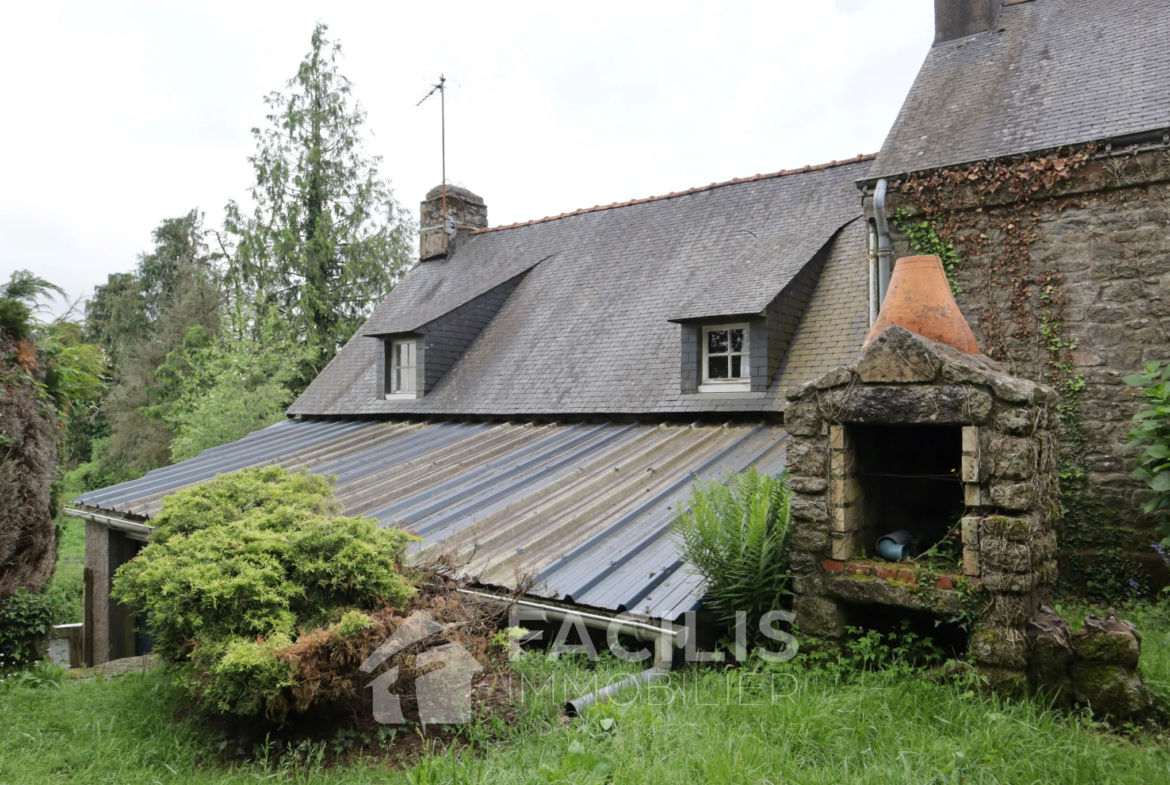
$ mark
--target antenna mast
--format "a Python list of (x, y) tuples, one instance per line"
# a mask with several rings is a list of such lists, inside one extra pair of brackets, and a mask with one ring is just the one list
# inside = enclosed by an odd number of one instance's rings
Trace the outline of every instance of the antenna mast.
[(439, 82), (435, 84), (432, 88), (415, 106), (420, 106), (437, 91), (440, 95), (441, 111), (441, 139), (442, 161), (442, 213), (445, 226), (447, 217), (446, 186), (445, 163), (445, 75), (440, 75)]

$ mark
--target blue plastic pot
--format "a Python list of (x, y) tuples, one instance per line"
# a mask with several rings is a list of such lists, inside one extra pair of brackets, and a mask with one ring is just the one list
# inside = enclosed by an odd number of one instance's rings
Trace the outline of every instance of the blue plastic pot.
[(905, 530), (897, 530), (881, 537), (877, 541), (877, 549), (880, 556), (889, 561), (904, 561), (910, 558), (910, 534)]

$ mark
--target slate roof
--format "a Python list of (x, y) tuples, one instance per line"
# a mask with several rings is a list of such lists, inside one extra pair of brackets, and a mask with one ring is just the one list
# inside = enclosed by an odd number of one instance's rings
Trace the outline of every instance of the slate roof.
[(251, 466), (276, 465), (335, 477), (335, 493), (349, 514), (363, 514), (417, 531), (427, 543), (413, 558), (446, 552), (467, 561), (467, 574), (490, 586), (513, 588), (518, 574), (537, 577), (533, 595), (616, 612), (630, 611), (670, 620), (697, 607), (703, 594), (698, 576), (682, 562), (668, 528), (696, 477), (715, 477), (753, 465), (768, 473), (779, 473), (786, 461), (783, 428), (764, 425), (713, 426), (601, 425), (285, 421), (179, 464), (152, 471), (141, 479), (78, 496), (72, 506), (107, 515), (143, 519), (157, 514), (166, 495), (219, 474)]
[(1170, 1), (1157, 0), (1034, 0), (1002, 8), (998, 29), (939, 44), (931, 49), (870, 173), (868, 179), (1170, 128)]
[(826, 261), (811, 299), (802, 316), (795, 335), (777, 373), (773, 386), (774, 393), (781, 397), (785, 389), (819, 377), (835, 367), (848, 364), (858, 356), (870, 327), (868, 319), (868, 261), (865, 251), (867, 239), (864, 222), (858, 221), (845, 228), (835, 242), (833, 252)]
[[(533, 415), (686, 412), (780, 409), (779, 389), (731, 395), (684, 395), (680, 388), (680, 328), (672, 319), (760, 313), (843, 226), (860, 216), (860, 197), (853, 183), (867, 173), (869, 157), (843, 164), (730, 183), (609, 209), (598, 209), (511, 228), (476, 233), (447, 261), (423, 263), (414, 268), (289, 410), (289, 415), (383, 415), (406, 414)], [(369, 334), (410, 331), (528, 270), (496, 316), (425, 398), (405, 401), (377, 400), (375, 394), (379, 342)], [(833, 243), (830, 256), (858, 263), (864, 286), (865, 242), (857, 221), (848, 238)]]

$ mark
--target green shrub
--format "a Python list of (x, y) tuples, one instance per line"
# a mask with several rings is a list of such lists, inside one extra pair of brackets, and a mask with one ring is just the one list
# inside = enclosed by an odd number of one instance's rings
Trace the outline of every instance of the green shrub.
[(4, 602), (0, 612), (0, 669), (26, 668), (35, 664), (40, 658), (36, 649), (37, 642), (47, 636), (52, 628), (54, 606), (51, 598), (45, 594), (33, 594), (22, 588), (18, 590)]
[(293, 686), (293, 667), (290, 661), (276, 656), (279, 651), (293, 642), (289, 636), (278, 633), (262, 639), (233, 638), (200, 646), (192, 655), (192, 665), (184, 674), (186, 688), (201, 697), (204, 704), (219, 711), (249, 716), (262, 714), (272, 717), (280, 717), (286, 711), (285, 690)]
[(760, 641), (757, 622), (767, 612), (779, 609), (782, 596), (789, 593), (788, 549), (791, 491), (786, 473), (776, 477), (760, 473), (753, 467), (742, 473), (728, 473), (721, 482), (716, 480), (697, 481), (692, 488), (689, 508), (680, 513), (672, 524), (683, 557), (702, 575), (707, 593), (706, 603), (717, 612), (722, 622), (732, 626), (737, 611), (747, 612), (748, 643)]
[[(1133, 418), (1135, 424), (1129, 435), (1128, 449), (1144, 448), (1137, 460), (1138, 467), (1133, 472), (1133, 477), (1146, 481), (1156, 495), (1143, 505), (1146, 513), (1170, 513), (1170, 365), (1154, 362), (1146, 365), (1142, 372), (1124, 377), (1123, 381), (1128, 385), (1141, 388), (1146, 404)], [(1170, 536), (1163, 544), (1170, 545)]]
[(373, 518), (343, 517), (326, 479), (306, 473), (290, 474), (276, 466), (225, 475), (165, 498), (152, 543), (116, 572), (113, 597), (147, 614), (159, 658), (180, 667), (180, 680), (205, 707), (246, 715), (279, 715), (288, 702), (280, 697), (289, 684), (290, 667), (274, 655), (300, 635), (339, 618), (347, 630), (361, 625), (361, 617), (344, 613), (352, 607), (402, 607), (415, 591), (400, 571), (407, 544), (417, 538), (398, 528), (381, 528)]

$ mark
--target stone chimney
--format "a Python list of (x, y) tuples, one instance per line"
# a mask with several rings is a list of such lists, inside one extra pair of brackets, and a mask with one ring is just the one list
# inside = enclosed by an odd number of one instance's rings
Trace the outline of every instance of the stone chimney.
[(446, 186), (446, 200), (447, 220), (443, 215), (443, 186), (431, 188), (420, 205), (420, 261), (446, 257), (475, 230), (487, 227), (487, 208), (482, 198), (463, 187), (450, 185)]
[(992, 29), (997, 25), (1000, 10), (1005, 0), (934, 0), (936, 33), (934, 40), (935, 44), (963, 37)]

